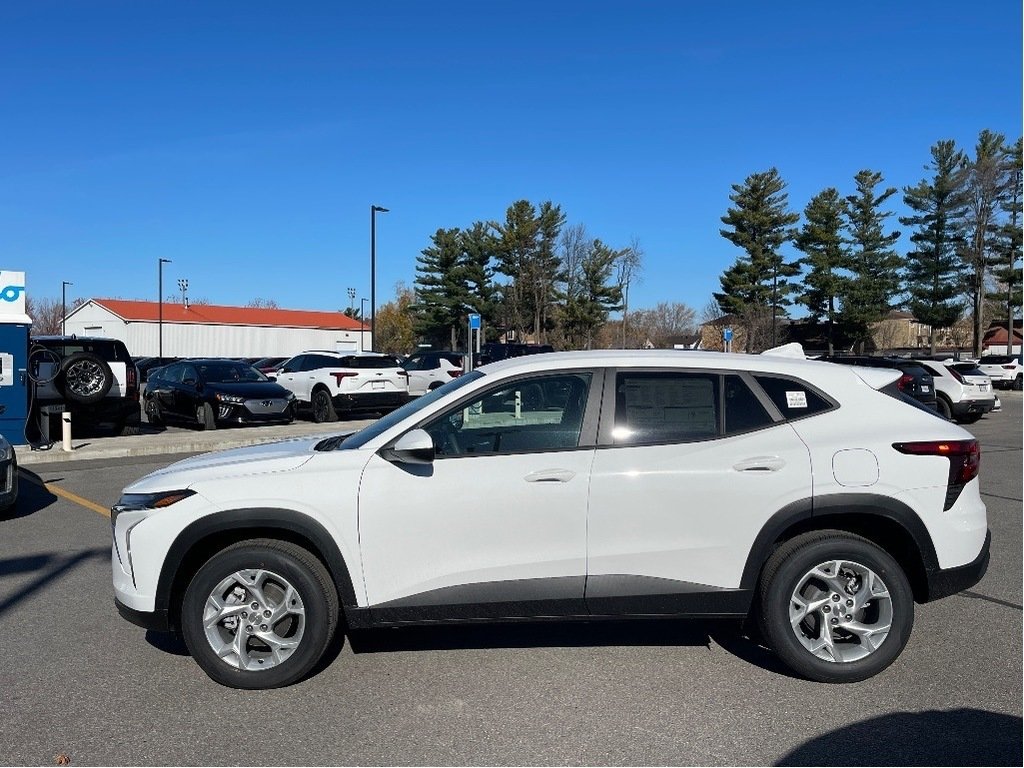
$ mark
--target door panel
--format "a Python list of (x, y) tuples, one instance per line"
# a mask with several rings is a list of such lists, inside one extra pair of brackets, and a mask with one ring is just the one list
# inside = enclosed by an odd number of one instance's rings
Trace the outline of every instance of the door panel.
[[(583, 593), (586, 569), (587, 485), (594, 449), (538, 454), (439, 458), (431, 465), (399, 465), (374, 456), (365, 469), (360, 488), (360, 536), (368, 601), (378, 621), (584, 614)], [(531, 474), (553, 470), (565, 474), (563, 482), (530, 482)]]
[[(430, 465), (408, 465), (374, 456), (365, 468), (360, 488), (360, 533), (367, 595), (375, 619), (384, 621), (567, 615), (584, 615), (588, 488), (599, 399), (591, 392), (592, 371), (579, 371), (501, 381), (432, 418), (423, 428), (433, 440), (437, 456)], [(585, 422), (588, 435), (580, 448)]]
[[(738, 588), (748, 553), (758, 532), (771, 515), (789, 503), (812, 496), (809, 452), (790, 425), (783, 423), (757, 431), (730, 437), (667, 445), (608, 447), (598, 451), (592, 470), (587, 575), (591, 578), (617, 575), (670, 580), (659, 586), (668, 594), (684, 594), (694, 591), (693, 585), (730, 589)], [(608, 579), (595, 579), (595, 584), (603, 582), (601, 598), (616, 597)], [(593, 611), (602, 613), (607, 606), (590, 605)], [(588, 583), (588, 605), (593, 596)]]

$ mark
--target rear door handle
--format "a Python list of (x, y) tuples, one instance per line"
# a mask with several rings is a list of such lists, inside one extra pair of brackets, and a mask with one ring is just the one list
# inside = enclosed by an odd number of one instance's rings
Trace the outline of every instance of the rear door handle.
[(524, 479), (528, 482), (558, 482), (563, 483), (568, 482), (575, 476), (576, 472), (566, 469), (548, 469), (537, 471), (526, 475)]
[(733, 465), (734, 470), (742, 472), (774, 472), (784, 468), (786, 461), (777, 456), (761, 456), (745, 459)]

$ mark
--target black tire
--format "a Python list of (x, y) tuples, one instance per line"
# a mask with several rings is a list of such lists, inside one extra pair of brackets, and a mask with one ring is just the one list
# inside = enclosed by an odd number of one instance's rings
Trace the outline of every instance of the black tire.
[(338, 416), (329, 392), (321, 388), (313, 391), (311, 397), (312, 420), (316, 423), (333, 422), (338, 420)]
[(1021, 391), (1024, 386), (1024, 374), (1018, 374), (1012, 384), (1012, 389), (1016, 391)]
[(147, 419), (150, 425), (157, 428), (161, 428), (166, 424), (158, 402), (154, 398), (146, 401), (145, 407)]
[(952, 410), (951, 405), (944, 397), (940, 396), (937, 399), (936, 407), (939, 415), (948, 420), (952, 420)]
[(958, 419), (958, 423), (963, 424), (971, 424), (975, 423), (982, 418), (983, 414), (977, 413), (966, 415)]
[(91, 404), (101, 401), (107, 395), (114, 381), (113, 374), (107, 362), (97, 355), (87, 352), (78, 352), (70, 355), (62, 361), (59, 373), (54, 383), (58, 390), (67, 401), (83, 404)]
[[(292, 543), (273, 539), (253, 539), (234, 544), (217, 553), (199, 569), (187, 589), (182, 603), (180, 624), (184, 640), (195, 661), (215, 681), (229, 687), (244, 689), (266, 689), (287, 686), (305, 677), (320, 660), (335, 634), (339, 618), (339, 604), (337, 592), (324, 565), (306, 549)], [(232, 663), (231, 657), (218, 655), (212, 642), (232, 642), (250, 617), (236, 614), (237, 628), (235, 633), (219, 624), (212, 626), (213, 640), (208, 637), (204, 621), (208, 600), (233, 574), (250, 570), (264, 571), (268, 580), (261, 585), (261, 598), (269, 609), (273, 602), (272, 592), (282, 597), (281, 583), (286, 582), (298, 594), (301, 618), (284, 617), (280, 622), (291, 622), (287, 629), (293, 632), (292, 638), (298, 637), (298, 645), (284, 660), (277, 662), (260, 649), (259, 631), (244, 642), (243, 653), (255, 669), (243, 669)], [(268, 669), (257, 666), (260, 658), (273, 663)], [(271, 627), (271, 635), (277, 638), (277, 628)], [(229, 588), (224, 595), (238, 594)], [(244, 603), (255, 597), (246, 594)]]
[[(900, 655), (910, 636), (914, 618), (913, 594), (904, 570), (889, 554), (868, 540), (850, 533), (836, 530), (824, 530), (804, 534), (782, 544), (766, 563), (758, 588), (758, 617), (762, 634), (768, 645), (789, 668), (808, 679), (829, 683), (845, 683), (861, 681), (880, 673)], [(794, 625), (790, 615), (796, 590), (816, 566), (838, 560), (866, 567), (881, 580), (888, 592), (891, 610), (888, 633), (866, 657), (847, 661), (821, 659), (804, 645), (799, 636), (805, 624)], [(831, 606), (836, 605), (843, 611), (849, 610), (842, 599), (837, 603), (828, 602), (813, 615), (824, 623), (826, 617), (841, 618)], [(871, 598), (863, 612), (879, 610), (884, 601)], [(864, 646), (851, 642), (840, 647), (856, 651)], [(829, 625), (819, 625), (819, 631), (831, 632)], [(855, 617), (855, 624), (862, 625), (866, 619)], [(845, 633), (840, 626), (836, 632)]]
[(201, 429), (206, 430), (213, 430), (217, 428), (213, 407), (208, 403), (204, 403), (197, 407), (197, 421)]

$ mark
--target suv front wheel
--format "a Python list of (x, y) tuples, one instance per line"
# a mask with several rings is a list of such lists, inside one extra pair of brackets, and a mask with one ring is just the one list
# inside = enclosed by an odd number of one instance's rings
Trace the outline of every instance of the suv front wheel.
[(820, 531), (799, 536), (783, 544), (766, 563), (760, 586), (759, 616), (762, 633), (779, 658), (798, 674), (820, 682), (841, 683), (861, 681), (881, 672), (899, 656), (909, 638), (913, 622), (914, 607), (912, 591), (904, 571), (890, 555), (869, 540), (843, 531)]
[(212, 557), (197, 573), (186, 591), (181, 612), (181, 631), (194, 659), (212, 679), (226, 686), (243, 689), (265, 689), (285, 686), (304, 678), (321, 658), (336, 631), (339, 614), (338, 596), (325, 566), (307, 550), (288, 542), (266, 539), (254, 539), (233, 544)]

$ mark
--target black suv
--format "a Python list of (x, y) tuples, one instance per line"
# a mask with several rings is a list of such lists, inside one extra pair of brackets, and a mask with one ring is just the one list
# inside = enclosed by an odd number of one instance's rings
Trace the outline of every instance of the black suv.
[(31, 339), (29, 357), (31, 423), (37, 423), (46, 406), (59, 406), (72, 414), (72, 423), (90, 428), (103, 424), (111, 425), (118, 434), (138, 434), (141, 424), (139, 377), (138, 371), (123, 341), (110, 338), (65, 336), (40, 336)]
[(868, 367), (898, 369), (902, 374), (896, 385), (900, 391), (932, 409), (937, 410), (937, 399), (932, 375), (917, 361), (904, 358), (861, 356), (823, 356), (819, 359), (829, 362)]
[(513, 343), (503, 343), (489, 342), (482, 345), (478, 360), (477, 366), (506, 359), (533, 354), (545, 353), (555, 351), (551, 345), (544, 345)]

